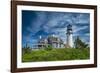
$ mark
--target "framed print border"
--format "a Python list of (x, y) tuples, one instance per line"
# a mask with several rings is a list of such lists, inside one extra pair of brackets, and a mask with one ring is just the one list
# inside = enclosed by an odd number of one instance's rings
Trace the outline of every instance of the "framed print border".
[[(67, 69), (84, 68), (97, 67), (97, 6), (89, 5), (85, 5), (71, 4), (54, 3), (40, 2), (21, 1), (11, 1), (11, 71), (12, 73), (17, 72), (24, 72), (33, 71), (37, 71), (52, 70)], [(90, 64), (76, 65), (71, 65), (57, 66), (43, 67), (37, 67), (23, 68), (17, 68), (17, 39), (18, 41), (17, 36), (17, 7), (18, 5), (29, 6), (39, 6), (50, 7), (54, 7), (67, 8), (71, 8), (86, 9), (93, 9), (94, 11), (94, 64)]]

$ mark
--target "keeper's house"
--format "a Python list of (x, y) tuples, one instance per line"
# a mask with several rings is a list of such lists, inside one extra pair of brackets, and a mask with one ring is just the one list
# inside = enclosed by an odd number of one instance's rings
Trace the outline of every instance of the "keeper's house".
[(42, 48), (47, 46), (50, 45), (54, 48), (64, 48), (64, 42), (61, 40), (63, 39), (61, 39), (56, 36), (52, 35), (53, 36), (47, 36), (49, 37), (42, 39), (44, 38), (40, 38), (40, 40), (38, 42), (38, 48)]

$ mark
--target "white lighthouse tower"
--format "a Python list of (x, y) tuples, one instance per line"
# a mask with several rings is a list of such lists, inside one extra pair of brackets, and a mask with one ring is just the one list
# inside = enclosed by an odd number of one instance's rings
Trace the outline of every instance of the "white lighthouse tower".
[(69, 24), (67, 27), (67, 31), (66, 36), (67, 34), (66, 46), (68, 48), (73, 48), (73, 34), (72, 36), (73, 32), (72, 29), (72, 25)]

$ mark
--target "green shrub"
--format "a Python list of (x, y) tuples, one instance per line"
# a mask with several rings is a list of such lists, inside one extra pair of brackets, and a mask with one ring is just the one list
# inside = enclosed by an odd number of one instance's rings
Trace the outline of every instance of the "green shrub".
[(49, 45), (45, 47), (46, 48), (44, 49), (49, 51), (53, 49), (51, 45)]
[(22, 57), (22, 61), (25, 62), (30, 62), (45, 61), (54, 61), (69, 60), (78, 60), (89, 59), (90, 55), (90, 53), (89, 48), (79, 49), (77, 49), (73, 48), (75, 49), (71, 48), (64, 48), (58, 49), (52, 48), (52, 50), (49, 46), (49, 48), (37, 50), (34, 50), (29, 53), (24, 53)]
[(30, 47), (26, 47), (28, 48), (22, 48), (23, 55), (25, 53), (30, 53), (31, 51)]

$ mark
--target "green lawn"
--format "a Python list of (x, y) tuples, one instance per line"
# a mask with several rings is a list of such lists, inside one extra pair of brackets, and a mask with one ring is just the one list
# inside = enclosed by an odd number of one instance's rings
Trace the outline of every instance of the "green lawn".
[(87, 49), (74, 49), (68, 48), (70, 49), (66, 48), (60, 48), (62, 49), (57, 49), (47, 50), (43, 49), (39, 50), (34, 50), (28, 53), (23, 53), (22, 58), (22, 62), (31, 62), (44, 61), (55, 61), (68, 60), (80, 60), (89, 59), (90, 55), (89, 53), (89, 49), (85, 48)]

